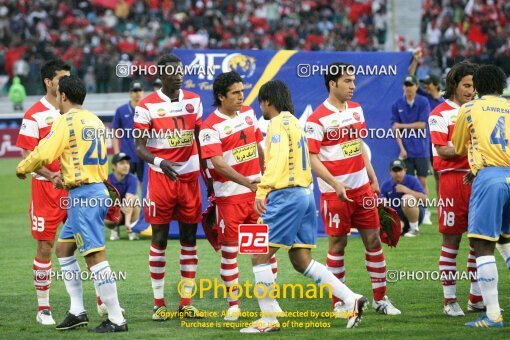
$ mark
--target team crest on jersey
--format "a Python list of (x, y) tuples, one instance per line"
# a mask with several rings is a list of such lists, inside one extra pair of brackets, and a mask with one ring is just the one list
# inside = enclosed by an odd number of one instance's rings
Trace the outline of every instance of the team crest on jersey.
[(24, 122), (21, 127), (22, 130), (25, 130), (26, 129), (26, 125)]
[(157, 113), (157, 115), (161, 117), (164, 116), (165, 116), (166, 113), (164, 109), (163, 108), (159, 108), (161, 109), (158, 109), (156, 113)]
[(192, 104), (188, 103), (185, 107), (186, 111), (189, 113), (193, 113), (194, 111), (194, 106)]
[(437, 124), (437, 120), (434, 118), (433, 118), (429, 121), (429, 125), (432, 126), (436, 126)]
[(54, 121), (54, 118), (51, 116), (49, 116), (45, 118), (45, 123), (48, 125), (52, 125)]
[(232, 132), (232, 128), (230, 126), (226, 126), (224, 129), (224, 133), (227, 135), (230, 135)]
[(209, 141), (211, 137), (210, 137), (209, 133), (204, 133), (202, 136), (202, 140), (203, 142), (207, 142)]
[(307, 136), (313, 136), (314, 132), (314, 128), (312, 126), (308, 126), (308, 128), (307, 126), (305, 132)]
[(354, 112), (353, 115), (353, 116), (356, 121), (360, 121), (360, 114), (358, 112)]
[(253, 121), (251, 117), (247, 116), (245, 118), (246, 123), (251, 126), (252, 124), (253, 126)]

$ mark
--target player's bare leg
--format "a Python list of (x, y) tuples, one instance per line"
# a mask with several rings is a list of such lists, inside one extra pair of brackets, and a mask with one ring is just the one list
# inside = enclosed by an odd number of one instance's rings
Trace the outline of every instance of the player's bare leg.
[(504, 325), (498, 298), (498, 272), (494, 255), (494, 249), (497, 242), (476, 238), (471, 238), (470, 240), (475, 252), (477, 268), (478, 281), (485, 305), (486, 305), (486, 314), (482, 315), (482, 318), (465, 324), (466, 326), (475, 327), (479, 327), (476, 322), (481, 322), (485, 315), (490, 321), (496, 325)]
[(510, 269), (510, 238), (505, 238), (507, 237), (500, 236), (500, 237), (497, 243), (496, 242), (496, 247), (499, 252), (500, 253), (508, 268)]
[(179, 222), (180, 254), (180, 264), (181, 280), (185, 281), (190, 283), (182, 286), (187, 294), (181, 295), (178, 311), (180, 317), (189, 318), (202, 318), (198, 309), (191, 305), (191, 300), (190, 296), (194, 289), (196, 273), (198, 264), (198, 260), (196, 243), (197, 223), (191, 224)]
[(402, 212), (409, 222), (409, 231), (404, 234), (405, 237), (414, 237), (418, 235), (419, 231), (419, 217), (420, 209), (417, 204), (416, 198), (413, 196), (408, 194), (404, 194), (401, 200), (402, 204)]
[(457, 302), (456, 293), (456, 282), (455, 278), (457, 273), (457, 265), (456, 260), (462, 236), (461, 234), (443, 234), (441, 254), (439, 261), (439, 268), (441, 276), (441, 283), (443, 288), (444, 300), (444, 313), (449, 316), (464, 316), (464, 313)]
[[(329, 247), (326, 263), (327, 269), (331, 272), (343, 283), (345, 283), (345, 278), (344, 255), (345, 249), (347, 245), (348, 240), (347, 235), (336, 236), (328, 235)], [(346, 310), (347, 306), (337, 297), (333, 295), (332, 302), (332, 309), (340, 316), (346, 316)]]
[(101, 299), (106, 306), (108, 311), (108, 319), (102, 322), (98, 327), (88, 330), (91, 332), (103, 333), (112, 331), (119, 332), (128, 331), (127, 323), (124, 317), (119, 303), (116, 284), (115, 277), (112, 273), (110, 266), (106, 258), (106, 254), (104, 250), (102, 250), (85, 255), (85, 260), (94, 280), (94, 284), (99, 292)]
[(371, 280), (374, 299), (372, 305), (375, 310), (380, 313), (390, 315), (400, 315), (401, 313), (392, 303), (386, 295), (386, 264), (380, 238), (379, 229), (359, 229), (360, 234), (365, 247), (366, 269), (370, 276)]
[(164, 299), (164, 281), (166, 262), (165, 252), (167, 247), (167, 243), (169, 228), (169, 224), (152, 224), (152, 241), (150, 249), (149, 264), (152, 288), (154, 296), (154, 305), (152, 319), (155, 321), (163, 321), (168, 318), (166, 306)]
[(36, 256), (33, 262), (34, 284), (36, 292), (38, 304), (38, 311), (36, 321), (43, 325), (54, 325), (55, 322), (51, 314), (51, 309), (49, 301), (49, 297), (51, 282), (51, 258), (54, 241), (52, 240), (37, 240), (37, 245)]

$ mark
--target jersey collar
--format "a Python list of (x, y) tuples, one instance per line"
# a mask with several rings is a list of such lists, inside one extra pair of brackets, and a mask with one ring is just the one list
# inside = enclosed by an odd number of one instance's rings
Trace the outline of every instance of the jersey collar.
[[(329, 102), (327, 98), (323, 103), (324, 106), (329, 110), (335, 112), (340, 112), (335, 106), (330, 103)], [(348, 108), (348, 102), (346, 102), (344, 111), (346, 111)]]
[(45, 97), (44, 97), (40, 100), (42, 104), (50, 110), (53, 110), (58, 111), (57, 108), (52, 105)]
[[(158, 96), (162, 99), (168, 102), (171, 102), (171, 99), (161, 91), (163, 90), (161, 89), (157, 91)], [(179, 89), (179, 95), (178, 100), (180, 103), (183, 99), (184, 95), (182, 89)]]
[(214, 112), (217, 116), (225, 120), (234, 119), (238, 116), (240, 112), (238, 110), (235, 117), (229, 117), (228, 115), (222, 114), (217, 108)]
[(454, 102), (448, 99), (446, 99), (445, 102), (450, 106), (456, 109), (460, 108), (460, 106)]

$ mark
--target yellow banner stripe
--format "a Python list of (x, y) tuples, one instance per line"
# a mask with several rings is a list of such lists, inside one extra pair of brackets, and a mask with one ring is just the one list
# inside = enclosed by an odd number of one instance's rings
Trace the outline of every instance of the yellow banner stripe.
[(262, 75), (251, 91), (247, 98), (245, 100), (244, 105), (251, 105), (257, 97), (260, 89), (262, 85), (271, 80), (277, 73), (281, 68), (297, 51), (291, 50), (282, 50), (277, 52), (268, 64), (265, 69)]

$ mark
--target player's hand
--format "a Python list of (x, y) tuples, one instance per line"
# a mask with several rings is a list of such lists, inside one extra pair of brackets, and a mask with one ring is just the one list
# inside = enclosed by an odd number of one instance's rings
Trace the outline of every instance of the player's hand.
[(400, 151), (399, 158), (403, 160), (403, 159), (407, 159), (408, 157), (407, 153), (405, 149), (404, 149)]
[(23, 180), (26, 179), (26, 174), (21, 173), (17, 171), (16, 174), (16, 175), (18, 178)]
[(256, 184), (260, 183), (260, 180), (256, 179), (255, 180), (251, 180), (248, 186), (248, 187), (252, 192), (256, 192), (258, 187), (258, 185)]
[(266, 207), (265, 200), (261, 199), (256, 199), (254, 204), (254, 208), (255, 212), (259, 215), (261, 215), (266, 212)]
[(177, 181), (178, 180), (177, 176), (178, 174), (171, 166), (168, 161), (164, 160), (163, 160), (160, 165), (160, 167), (164, 174), (168, 177), (173, 181)]
[(379, 181), (374, 181), (372, 182), (371, 183), (371, 187), (374, 193), (378, 196), (380, 195), (380, 188), (378, 182)]
[(63, 189), (63, 183), (62, 178), (60, 172), (56, 172), (51, 174), (50, 178), (49, 178), (53, 185), (56, 189)]
[(397, 184), (395, 187), (396, 192), (405, 194), (409, 193), (409, 188), (404, 185), (400, 184)]
[(335, 189), (336, 194), (339, 198), (341, 200), (345, 202), (353, 202), (353, 200), (349, 198), (348, 197), (346, 191), (346, 190), (351, 188), (341, 182), (337, 182), (337, 183), (334, 189)]
[(393, 129), (400, 129), (401, 127), (401, 123), (395, 122), (392, 126)]
[(476, 176), (470, 171), (463, 177), (463, 183), (467, 185), (472, 184)]

